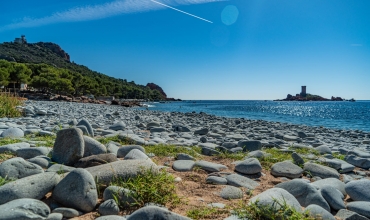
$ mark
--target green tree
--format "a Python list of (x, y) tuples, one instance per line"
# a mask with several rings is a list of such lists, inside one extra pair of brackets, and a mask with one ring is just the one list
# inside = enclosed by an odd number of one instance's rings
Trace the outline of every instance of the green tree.
[(30, 80), (30, 76), (32, 72), (25, 64), (19, 63), (11, 63), (13, 64), (13, 68), (11, 72), (10, 73), (10, 81), (14, 83), (13, 86), (14, 92), (15, 90), (15, 83), (19, 83), (18, 84), (22, 83), (26, 83)]

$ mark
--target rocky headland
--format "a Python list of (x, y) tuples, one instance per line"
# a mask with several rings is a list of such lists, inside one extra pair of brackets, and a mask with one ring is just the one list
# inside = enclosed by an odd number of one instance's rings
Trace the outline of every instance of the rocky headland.
[(219, 117), (202, 113), (173, 113), (123, 108), (119, 106), (60, 102), (26, 101), (24, 106), (18, 106), (25, 118), (0, 118), (0, 219), (61, 219), (65, 218), (88, 219), (246, 219), (272, 219), (272, 214), (282, 219), (370, 219), (370, 133), (357, 130), (342, 130), (266, 121)]

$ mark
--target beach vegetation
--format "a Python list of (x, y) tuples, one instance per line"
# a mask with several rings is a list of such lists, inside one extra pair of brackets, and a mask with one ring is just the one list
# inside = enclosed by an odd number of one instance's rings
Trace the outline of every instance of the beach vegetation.
[(8, 183), (13, 181), (13, 180), (6, 177), (1, 177), (0, 175), (0, 186), (2, 186)]
[(160, 145), (146, 146), (144, 147), (146, 151), (146, 153), (152, 153), (156, 156), (161, 157), (175, 157), (180, 153), (184, 153), (194, 157), (197, 158), (201, 157), (200, 152), (201, 152), (201, 148), (196, 146), (190, 147), (177, 146), (173, 145), (159, 144)]
[(11, 118), (15, 117), (19, 117), (22, 116), (22, 112), (18, 109), (16, 108), (17, 106), (21, 106), (24, 104), (23, 103), (22, 99), (18, 97), (18, 96), (12, 93), (0, 93), (0, 118), (5, 117)]
[(205, 206), (201, 206), (203, 207), (196, 207), (188, 210), (186, 214), (189, 218), (197, 220), (198, 219), (218, 219), (220, 216), (229, 214), (231, 212), (226, 208), (211, 207)]

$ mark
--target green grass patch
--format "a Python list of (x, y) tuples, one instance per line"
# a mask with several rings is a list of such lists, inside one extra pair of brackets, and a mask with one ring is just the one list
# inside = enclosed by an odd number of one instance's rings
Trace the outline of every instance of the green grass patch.
[(287, 152), (283, 152), (280, 150), (276, 148), (270, 148), (262, 150), (266, 153), (271, 155), (263, 157), (262, 158), (258, 158), (263, 168), (267, 170), (270, 170), (272, 166), (273, 165), (278, 162), (286, 161), (287, 160), (292, 160), (291, 153)]
[(0, 176), (0, 186), (2, 186), (8, 183), (14, 181), (12, 179), (8, 179), (7, 177), (4, 178)]
[(55, 142), (56, 136), (43, 135), (34, 134), (36, 135), (28, 135), (25, 137), (31, 141), (41, 141), (46, 143), (36, 143), (36, 146), (42, 146), (53, 147)]
[(121, 144), (122, 145), (134, 144), (132, 142), (125, 138), (119, 137), (121, 136), (115, 135), (117, 136), (109, 137), (105, 137), (97, 139), (99, 142), (105, 145), (109, 143), (111, 141), (113, 141)]
[(9, 138), (0, 138), (0, 146), (11, 144), (22, 142), (22, 140)]
[(337, 159), (343, 160), (344, 161), (346, 156), (347, 155), (345, 155), (338, 153), (333, 153), (332, 156)]
[(0, 118), (5, 117), (13, 118), (14, 117), (18, 117), (22, 116), (22, 112), (16, 109), (16, 105), (17, 106), (23, 105), (23, 101), (18, 98), (17, 95), (10, 93), (0, 93)]
[(316, 218), (312, 217), (306, 212), (301, 213), (297, 211), (293, 208), (288, 205), (285, 201), (282, 202), (275, 200), (275, 202), (272, 206), (270, 205), (261, 205), (257, 202), (247, 205), (246, 201), (242, 201), (238, 207), (233, 210), (235, 215), (236, 215), (240, 218), (244, 219), (263, 220), (267, 219), (272, 220), (308, 220), (321, 219), (320, 217)]
[[(123, 187), (130, 190), (134, 192), (131, 196), (134, 198), (135, 202), (134, 204), (129, 204), (130, 206), (141, 207), (146, 203), (154, 203), (174, 207), (181, 203), (181, 199), (176, 193), (176, 189), (174, 179), (175, 178), (164, 170), (158, 172), (154, 172), (151, 170), (147, 170), (138, 175), (134, 178), (130, 178), (127, 180), (118, 179), (112, 182), (110, 185)], [(127, 206), (127, 204), (121, 204), (120, 201), (115, 201), (122, 206)]]
[(214, 207), (198, 207), (200, 208), (196, 208), (188, 210), (186, 216), (192, 219), (218, 219), (222, 216), (230, 213), (229, 210), (225, 209), (218, 208)]
[(14, 154), (10, 152), (7, 152), (0, 154), (0, 162), (3, 162), (4, 161), (12, 158), (15, 157), (15, 154)]
[(192, 156), (196, 158), (199, 158), (201, 150), (201, 148), (197, 147), (186, 147), (170, 145), (158, 144), (160, 145), (150, 146), (144, 146), (146, 153), (152, 153), (159, 157), (166, 157), (170, 156), (177, 157), (175, 156), (179, 153), (184, 153)]
[(232, 153), (224, 152), (220, 152), (220, 154), (216, 156), (219, 158), (224, 159), (241, 160), (242, 160), (247, 156), (248, 152), (244, 152)]

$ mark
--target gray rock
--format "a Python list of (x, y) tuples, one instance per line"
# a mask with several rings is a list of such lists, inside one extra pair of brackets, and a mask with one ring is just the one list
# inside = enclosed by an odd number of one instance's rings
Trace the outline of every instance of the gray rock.
[(110, 199), (105, 201), (99, 206), (98, 210), (99, 212), (102, 216), (109, 215), (118, 215), (120, 210), (117, 204), (114, 199)]
[(93, 176), (87, 171), (81, 168), (77, 168), (65, 176), (55, 187), (52, 194), (54, 200), (63, 205), (67, 207), (74, 208), (80, 210), (84, 212), (88, 212), (92, 211), (95, 207), (97, 203), (98, 196), (95, 182)]
[(125, 130), (126, 127), (125, 122), (124, 124), (121, 120), (120, 122), (118, 122), (110, 126), (109, 125), (109, 129), (116, 131), (121, 130)]
[(45, 147), (32, 147), (28, 148), (21, 148), (16, 151), (17, 157), (21, 157), (25, 159), (29, 159), (38, 156), (47, 156), (51, 150), (51, 148)]
[(177, 153), (176, 159), (179, 160), (195, 160), (195, 158), (190, 155), (183, 153), (179, 153), (178, 155)]
[(370, 202), (361, 201), (357, 201), (355, 202), (351, 202), (347, 204), (347, 209), (354, 212), (358, 213), (359, 215), (366, 216), (364, 217), (370, 218)]
[(271, 167), (271, 174), (277, 177), (287, 177), (292, 179), (295, 178), (299, 178), (303, 172), (303, 169), (296, 165), (290, 162), (286, 161), (282, 162), (279, 162), (275, 164)]
[(83, 136), (84, 142), (85, 143), (84, 148), (84, 153), (83, 157), (87, 157), (93, 155), (103, 154), (107, 153), (107, 150), (105, 146), (98, 141), (92, 138), (87, 136)]
[(195, 166), (195, 162), (191, 160), (177, 160), (173, 163), (172, 168), (177, 171), (182, 172), (192, 171), (193, 167)]
[(294, 163), (294, 164), (299, 165), (303, 165), (304, 163), (304, 161), (302, 157), (297, 154), (298, 153), (293, 152), (291, 156), (292, 156)]
[(240, 140), (238, 143), (238, 147), (242, 147), (243, 149), (243, 151), (247, 151), (251, 152), (252, 151), (261, 150), (262, 146), (262, 145), (260, 141), (248, 140)]
[(15, 128), (15, 127), (13, 128), (9, 128), (4, 131), (0, 134), (0, 137), (9, 138), (19, 138), (24, 137), (24, 131), (19, 128)]
[(195, 134), (201, 135), (205, 135), (208, 134), (209, 130), (208, 128), (200, 128), (202, 129), (195, 130), (194, 133)]
[(352, 200), (357, 201), (365, 201), (370, 202), (370, 180), (366, 179), (361, 179), (363, 180), (355, 180), (351, 181), (345, 185), (345, 190), (351, 198)]
[(306, 138), (307, 136), (305, 132), (299, 131), (298, 133), (297, 131), (298, 137), (302, 138)]
[(116, 155), (117, 157), (117, 153), (119, 148), (116, 144), (110, 143), (108, 143), (107, 148), (107, 153), (111, 153)]
[(135, 193), (132, 191), (128, 189), (123, 188), (118, 186), (110, 186), (106, 188), (103, 193), (103, 200), (107, 201), (113, 199), (117, 199), (120, 204), (118, 205), (121, 205), (125, 207), (129, 207), (134, 204), (135, 204), (136, 201), (134, 197)]
[(30, 144), (28, 143), (23, 142), (19, 143), (11, 144), (0, 146), (0, 151), (1, 155), (3, 153), (13, 153), (15, 154), (18, 149), (25, 148), (29, 148), (30, 146)]
[(208, 178), (207, 176), (206, 183), (218, 185), (226, 185), (227, 183), (227, 179), (222, 177), (214, 176), (209, 176)]
[(211, 172), (218, 172), (224, 169), (228, 169), (227, 168), (225, 165), (213, 163), (211, 162), (200, 160), (201, 161), (196, 161), (195, 166), (196, 166), (206, 171)]
[(83, 135), (81, 130), (76, 128), (69, 128), (67, 129), (63, 129), (58, 132), (54, 145), (52, 153), (52, 160), (60, 164), (64, 164), (65, 165), (70, 166), (74, 165), (77, 161), (83, 157), (84, 153), (84, 144), (85, 146)]
[(53, 165), (49, 167), (46, 171), (47, 172), (55, 172), (59, 174), (61, 174), (73, 171), (74, 170), (76, 169), (73, 167), (67, 166), (60, 164), (53, 164)]
[(258, 158), (263, 158), (265, 156), (264, 152), (260, 151), (261, 150), (258, 150), (250, 152), (246, 155), (249, 157)]
[(220, 152), (213, 148), (205, 147), (201, 147), (201, 152), (203, 155), (210, 156), (219, 155), (220, 153)]
[(105, 215), (107, 216), (102, 216), (95, 219), (97, 220), (126, 220), (126, 218), (121, 216), (113, 215)]
[(141, 220), (145, 219), (150, 220), (160, 219), (177, 220), (191, 220), (188, 218), (169, 211), (163, 208), (161, 208), (157, 206), (147, 206), (142, 208), (141, 208), (132, 213), (127, 219), (128, 220)]
[(318, 218), (328, 220), (335, 220), (335, 218), (330, 212), (330, 210), (328, 211), (317, 205), (313, 204), (307, 206), (305, 210), (306, 211), (308, 211), (309, 215), (315, 218)]
[(155, 133), (166, 132), (167, 130), (165, 128), (161, 127), (152, 127), (150, 130), (151, 133)]
[(370, 159), (368, 158), (363, 158), (352, 155), (348, 155), (345, 157), (345, 161), (357, 167), (359, 167), (365, 169), (369, 169), (370, 167)]
[(238, 187), (244, 187), (252, 190), (256, 188), (259, 184), (251, 179), (248, 178), (238, 174), (231, 174), (226, 176), (227, 182), (230, 185)]
[(81, 158), (75, 165), (76, 168), (84, 168), (96, 166), (113, 162), (118, 161), (116, 155), (110, 153), (108, 154), (104, 154), (94, 155), (87, 157)]
[(138, 145), (126, 145), (121, 147), (120, 147), (117, 152), (117, 157), (120, 158), (124, 158), (131, 150), (136, 149), (137, 149), (143, 152), (144, 153), (145, 153), (145, 149), (142, 146)]
[(20, 179), (29, 176), (37, 174), (42, 173), (44, 172), (42, 168), (40, 166), (24, 160), (23, 158), (17, 157), (16, 158), (12, 158), (8, 160), (7, 160), (0, 164), (0, 176), (4, 178), (6, 177), (12, 179)]
[(247, 174), (254, 174), (258, 173), (262, 171), (262, 167), (258, 159), (254, 158), (249, 158), (247, 159), (246, 159), (237, 163), (235, 166), (235, 170), (240, 173)]
[(342, 210), (339, 210), (335, 216), (336, 217), (342, 220), (367, 220), (369, 219), (363, 216), (358, 214), (358, 213), (344, 209), (340, 209)]
[[(302, 212), (301, 206), (295, 197), (288, 192), (286, 190), (278, 188), (271, 188), (257, 195), (250, 199), (249, 204), (254, 203), (258, 206), (265, 207), (265, 206), (269, 206), (276, 211), (280, 209), (280, 204), (284, 204), (285, 203), (294, 209), (298, 212)], [(279, 203), (275, 202), (279, 200)]]
[(335, 188), (340, 191), (343, 195), (344, 196), (348, 195), (347, 194), (345, 190), (345, 184), (341, 181), (339, 179), (333, 178), (327, 178), (325, 179), (319, 180), (311, 183), (311, 185), (315, 186), (317, 189), (321, 189), (322, 187), (326, 185), (331, 186)]
[(158, 168), (155, 163), (150, 160), (123, 160), (114, 162), (107, 164), (86, 168), (87, 171), (91, 173), (94, 178), (100, 183), (104, 184), (108, 184), (115, 179), (120, 178), (124, 181), (130, 178), (136, 177), (139, 174), (149, 170), (153, 172), (157, 172)]
[(134, 159), (145, 160), (150, 158), (146, 155), (146, 154), (141, 151), (137, 149), (133, 149), (123, 158), (126, 160), (130, 160)]
[(330, 208), (328, 204), (321, 194), (315, 187), (304, 181), (299, 179), (296, 179), (289, 181), (278, 184), (274, 187), (279, 188), (281, 188), (287, 191), (294, 196), (303, 207), (305, 207), (309, 205), (314, 204), (318, 205), (322, 207), (326, 210), (330, 211)]
[(90, 136), (94, 137), (94, 133), (93, 129), (91, 125), (86, 119), (82, 119), (77, 125), (77, 126), (82, 125), (86, 127), (88, 131)]
[(62, 220), (63, 219), (63, 215), (60, 213), (51, 213), (51, 215), (50, 213), (46, 219), (47, 220)]
[(146, 127), (147, 127), (147, 128), (149, 131), (151, 127), (160, 127), (160, 123), (155, 121), (151, 121), (153, 122), (149, 122)]
[(335, 178), (339, 179), (339, 175), (338, 171), (332, 168), (318, 164), (308, 162), (304, 164), (304, 171), (307, 172), (308, 172), (314, 176), (318, 176), (322, 178)]
[(59, 213), (63, 215), (63, 217), (68, 218), (72, 218), (77, 217), (83, 214), (83, 213), (77, 210), (71, 208), (59, 207), (61, 208), (56, 208), (51, 212), (54, 213)]
[(90, 135), (86, 126), (80, 125), (75, 127), (79, 129), (82, 131), (83, 135)]
[(283, 138), (285, 141), (298, 141), (300, 138), (298, 136), (288, 135), (284, 135)]
[(357, 149), (354, 149), (350, 151), (346, 154), (353, 155), (355, 155), (362, 158), (370, 158), (370, 153), (362, 151)]
[(232, 186), (225, 186), (220, 193), (220, 196), (224, 199), (239, 199), (243, 197), (243, 191), (239, 188)]
[(2, 205), (0, 205), (0, 212), (1, 214), (0, 219), (5, 220), (15, 220), (38, 219), (45, 219), (50, 213), (50, 208), (44, 203), (38, 200), (25, 198), (26, 199), (18, 199), (14, 200)]
[(27, 160), (27, 161), (38, 165), (44, 169), (47, 169), (51, 164), (51, 159), (49, 157), (45, 156), (39, 156), (32, 158)]
[(0, 187), (0, 205), (16, 199), (28, 198), (35, 199), (39, 199), (43, 198), (46, 194), (52, 190), (60, 180), (59, 174), (51, 173), (42, 173), (30, 176), (14, 181), (8, 183)]
[(343, 195), (340, 191), (333, 187), (328, 185), (324, 185), (320, 190), (322, 195), (332, 209), (336, 210), (345, 209), (345, 205), (343, 201)]
[(316, 150), (321, 154), (330, 154), (332, 153), (330, 148), (326, 145), (320, 145), (322, 146), (318, 146), (318, 147), (314, 149)]

